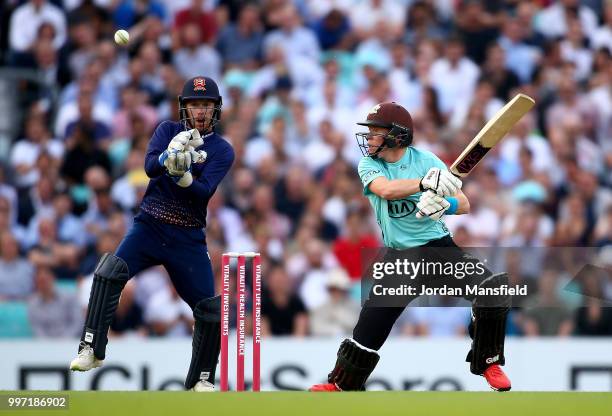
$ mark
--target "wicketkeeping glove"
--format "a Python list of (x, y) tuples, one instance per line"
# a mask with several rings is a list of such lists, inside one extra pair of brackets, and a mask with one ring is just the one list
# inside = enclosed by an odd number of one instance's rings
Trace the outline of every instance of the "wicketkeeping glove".
[(167, 150), (161, 153), (158, 160), (161, 165), (166, 167), (168, 175), (175, 177), (180, 177), (186, 173), (191, 167), (192, 159), (192, 154), (188, 151), (181, 151), (175, 150), (169, 151)]
[(441, 218), (449, 207), (450, 207), (450, 203), (444, 198), (436, 194), (432, 190), (422, 193), (422, 194), (417, 205), (419, 212), (417, 212), (416, 217), (419, 218), (429, 217), (433, 220), (437, 220)]
[(456, 194), (461, 188), (463, 182), (448, 171), (439, 169), (434, 167), (430, 169), (420, 182), (420, 187), (421, 191), (431, 190), (441, 196), (451, 196)]

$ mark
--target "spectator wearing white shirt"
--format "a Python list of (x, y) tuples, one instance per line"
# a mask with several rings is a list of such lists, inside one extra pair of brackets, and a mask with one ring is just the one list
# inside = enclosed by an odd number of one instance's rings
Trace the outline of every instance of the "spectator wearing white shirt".
[(511, 70), (517, 75), (523, 83), (529, 82), (538, 63), (540, 56), (539, 52), (537, 48), (526, 43), (524, 37), (525, 32), (516, 18), (509, 18), (504, 25), (502, 36), (498, 40), (499, 45), (503, 48), (506, 54), (506, 67)]
[(352, 299), (349, 294), (351, 283), (349, 276), (343, 269), (339, 268), (328, 272), (327, 288), (329, 295), (329, 301), (310, 312), (310, 321), (311, 333), (315, 336), (339, 336), (343, 335), (347, 336), (351, 334), (355, 324), (359, 315), (359, 304)]
[(485, 247), (494, 246), (500, 233), (501, 225), (501, 219), (499, 213), (492, 208), (487, 206), (481, 195), (481, 190), (478, 184), (474, 182), (470, 182), (465, 185), (463, 191), (469, 197), (470, 203), (470, 215), (446, 216), (444, 222), (454, 235), (461, 227), (465, 227), (470, 236), (470, 243), (475, 246), (480, 247)]
[(166, 284), (166, 288), (153, 294), (146, 306), (144, 316), (144, 320), (148, 327), (151, 334), (155, 336), (178, 337), (183, 336), (187, 336), (191, 333), (194, 321), (192, 311), (188, 304), (183, 301), (178, 295), (173, 285)]
[(515, 126), (506, 138), (502, 141), (500, 149), (500, 155), (501, 159), (514, 163), (518, 163), (520, 150), (521, 146), (526, 146), (531, 152), (533, 156), (533, 169), (537, 172), (546, 172), (552, 167), (554, 160), (550, 146), (547, 140), (535, 132), (535, 120), (533, 114), (526, 114)]
[(19, 52), (26, 52), (33, 44), (36, 38), (38, 31), (40, 25), (45, 22), (49, 22), (55, 27), (55, 37), (52, 43), (56, 49), (62, 48), (66, 40), (66, 20), (63, 11), (46, 0), (30, 0), (30, 1), (18, 7), (11, 16), (10, 25), (9, 44), (12, 51)]
[(568, 30), (565, 38), (561, 43), (561, 54), (564, 60), (573, 62), (576, 67), (576, 72), (575, 74), (577, 81), (585, 81), (591, 76), (593, 59), (593, 51), (587, 47), (588, 37), (585, 36), (579, 20), (575, 16), (567, 19)]
[(440, 100), (440, 108), (443, 113), (449, 114), (460, 101), (471, 101), (476, 84), (480, 71), (477, 65), (464, 55), (464, 46), (461, 40), (457, 36), (449, 39), (445, 45), (445, 56), (436, 60), (431, 67), (429, 74), (432, 86), (436, 89)]
[(377, 25), (381, 23), (387, 25), (395, 37), (403, 34), (404, 22), (406, 14), (405, 9), (401, 3), (396, 0), (363, 0), (350, 10), (350, 17), (351, 25), (355, 30), (358, 39), (366, 39), (376, 34)]
[(57, 164), (63, 155), (64, 147), (62, 142), (51, 137), (50, 133), (45, 125), (43, 120), (39, 118), (29, 118), (26, 122), (25, 132), (27, 136), (15, 144), (12, 150), (10, 161), (17, 174), (15, 179), (17, 187), (24, 188), (28, 188), (32, 186), (39, 180), (40, 174), (36, 166), (36, 161), (41, 153), (48, 153)]
[(305, 57), (317, 63), (319, 62), (320, 49), (317, 39), (312, 30), (303, 26), (300, 20), (300, 16), (294, 6), (288, 4), (281, 9), (275, 17), (277, 18), (280, 28), (271, 32), (264, 37), (264, 46), (265, 50), (269, 49), (271, 45), (280, 45), (284, 51), (287, 58), (290, 62), (295, 57)]
[(567, 17), (577, 15), (581, 23), (585, 33), (589, 36), (593, 33), (597, 26), (597, 17), (593, 10), (586, 6), (580, 4), (580, 0), (557, 0), (557, 1), (538, 13), (535, 18), (535, 23), (536, 29), (546, 37), (550, 39), (562, 37), (567, 33), (568, 27)]
[(612, 2), (607, 1), (604, 7), (604, 23), (593, 32), (591, 36), (591, 47), (594, 51), (605, 46), (612, 54)]

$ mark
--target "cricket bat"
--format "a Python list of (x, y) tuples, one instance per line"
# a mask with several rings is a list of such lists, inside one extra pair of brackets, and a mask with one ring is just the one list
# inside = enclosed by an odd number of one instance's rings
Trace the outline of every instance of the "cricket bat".
[[(514, 98), (501, 108), (485, 125), (452, 164), (449, 171), (456, 176), (462, 178), (466, 177), (493, 147), (502, 140), (502, 139), (523, 116), (535, 105), (535, 101), (529, 96), (522, 94), (517, 94)], [(425, 215), (421, 212), (417, 212), (417, 219)]]
[(495, 114), (486, 124), (453, 163), (450, 168), (451, 173), (460, 178), (466, 177), (484, 157), (488, 151), (492, 149), (534, 105), (535, 101), (529, 96), (522, 94), (518, 94)]

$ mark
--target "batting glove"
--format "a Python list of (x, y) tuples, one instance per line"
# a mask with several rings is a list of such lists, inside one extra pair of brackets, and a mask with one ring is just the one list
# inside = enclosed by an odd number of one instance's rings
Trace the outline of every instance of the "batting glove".
[(421, 191), (431, 190), (441, 196), (451, 196), (456, 194), (461, 189), (462, 181), (447, 170), (443, 170), (434, 167), (430, 169), (420, 182), (420, 187)]
[(450, 207), (450, 203), (446, 199), (430, 190), (422, 194), (417, 205), (419, 211), (416, 215), (417, 218), (421, 218), (428, 217), (433, 220), (437, 220), (441, 218), (449, 207)]

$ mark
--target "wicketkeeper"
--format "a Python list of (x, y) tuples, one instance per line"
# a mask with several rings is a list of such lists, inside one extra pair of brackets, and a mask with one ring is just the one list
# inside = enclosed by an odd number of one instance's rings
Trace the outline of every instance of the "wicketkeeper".
[(214, 391), (215, 370), (220, 350), (220, 298), (214, 295), (214, 280), (205, 238), (207, 204), (233, 163), (234, 153), (232, 146), (214, 130), (221, 116), (222, 100), (216, 83), (211, 78), (200, 76), (187, 81), (178, 97), (180, 122), (166, 121), (157, 126), (148, 146), (145, 163), (146, 174), (151, 178), (133, 225), (114, 254), (105, 253), (96, 267), (88, 306), (87, 317), (78, 350), (78, 355), (70, 364), (71, 370), (85, 371), (101, 366), (105, 357), (108, 330), (119, 301), (122, 290), (129, 279), (144, 269), (160, 264), (165, 267), (179, 295), (192, 308), (195, 320), (192, 357), (184, 387), (197, 391)]
[[(367, 196), (375, 212), (387, 248), (397, 250), (415, 248), (432, 253), (431, 260), (445, 262), (474, 261), (473, 257), (462, 251), (454, 242), (442, 219), (442, 215), (456, 215), (469, 213), (469, 201), (461, 191), (462, 182), (448, 171), (443, 162), (432, 153), (412, 147), (413, 125), (409, 112), (396, 102), (386, 102), (377, 105), (370, 111), (365, 122), (357, 124), (368, 127), (369, 132), (356, 134), (357, 140), (364, 156), (360, 161), (358, 170)], [(372, 304), (372, 292), (362, 309), (351, 339), (344, 340), (340, 345), (335, 366), (328, 377), (328, 383), (311, 386), (310, 391), (347, 391), (364, 390), (366, 381), (379, 360), (378, 351), (386, 340), (396, 320), (409, 302), (418, 296), (406, 296), (401, 306), (386, 307)], [(510, 301), (507, 297), (497, 298), (495, 305), (483, 297), (477, 296), (469, 298), (473, 306), (469, 333), (473, 341), (467, 357), (472, 374), (483, 375), (493, 390), (502, 391), (510, 390), (512, 384), (499, 366), (505, 363), (504, 352), (505, 326)], [(497, 287), (507, 281), (506, 273), (493, 274), (487, 269), (482, 276), (470, 276), (471, 281), (483, 287)], [(402, 200), (400, 204), (389, 201)]]

